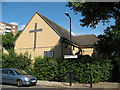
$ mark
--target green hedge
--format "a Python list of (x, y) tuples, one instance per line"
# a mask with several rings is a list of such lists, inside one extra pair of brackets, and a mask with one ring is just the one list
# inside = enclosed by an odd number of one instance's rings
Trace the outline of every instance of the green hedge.
[[(72, 67), (72, 74), (73, 80), (74, 82), (85, 83), (90, 83), (90, 75), (91, 73), (93, 80), (92, 78), (92, 82), (109, 81), (111, 81), (112, 75), (112, 71), (113, 67), (112, 60), (102, 60), (99, 58), (96, 60), (92, 60), (90, 57), (86, 56), (81, 56), (77, 59), (72, 59), (71, 61), (72, 65), (71, 69)], [(70, 64), (70, 60), (68, 59), (52, 59), (46, 58), (42, 59), (38, 57), (38, 58), (35, 59), (34, 67), (32, 71), (32, 74), (37, 77), (37, 78), (41, 80), (58, 81), (65, 81), (69, 80), (68, 74), (69, 75)], [(87, 65), (88, 61), (90, 64), (91, 65)]]
[(29, 57), (28, 53), (23, 54), (25, 55), (20, 54), (18, 55), (13, 51), (15, 50), (11, 49), (9, 51), (9, 55), (7, 54), (2, 53), (2, 68), (15, 68), (24, 70), (28, 72), (29, 70), (30, 72), (29, 68), (30, 69), (31, 62), (30, 55)]
[[(34, 68), (33, 68), (31, 69), (30, 65), (31, 65), (31, 61), (30, 57), (26, 52), (24, 55), (20, 54), (20, 55), (15, 54), (14, 50), (10, 50), (9, 53), (9, 55), (5, 54), (2, 55), (2, 68), (16, 68), (21, 69), (27, 71), (27, 72), (32, 74), (32, 75), (37, 77), (37, 79), (42, 80), (56, 81), (63, 82), (69, 82), (69, 78), (70, 64), (70, 59), (62, 59), (58, 58), (54, 59), (45, 57), (46, 58), (41, 59), (40, 57), (36, 58), (35, 59)], [(79, 56), (79, 58), (77, 59), (71, 59), (71, 66), (73, 82), (84, 83), (90, 83), (90, 73), (92, 76), (92, 82), (108, 81), (112, 81), (113, 73), (113, 69), (116, 67), (112, 64), (115, 64), (111, 61), (113, 60), (106, 60), (101, 58), (93, 59), (88, 56)], [(120, 60), (116, 59), (116, 62)], [(120, 68), (117, 70), (120, 71)], [(120, 66), (120, 63), (116, 63), (119, 64)], [(31, 72), (30, 73), (30, 68), (31, 70)], [(91, 64), (86, 64), (89, 63)]]
[(120, 57), (116, 57), (118, 58), (113, 59), (113, 62), (114, 66), (112, 74), (113, 74), (112, 81), (116, 82), (120, 82)]
[(57, 64), (56, 60), (52, 59), (48, 59), (46, 58), (42, 59), (40, 58), (36, 58), (35, 61), (34, 65), (34, 69), (32, 70), (32, 74), (38, 78), (38, 79), (45, 80), (57, 80), (56, 75), (58, 75), (57, 68), (58, 62)]

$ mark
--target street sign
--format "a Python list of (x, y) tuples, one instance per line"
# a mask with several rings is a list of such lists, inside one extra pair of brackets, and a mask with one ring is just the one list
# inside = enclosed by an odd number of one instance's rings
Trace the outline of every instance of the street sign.
[(77, 58), (79, 56), (75, 55), (64, 55), (64, 58)]

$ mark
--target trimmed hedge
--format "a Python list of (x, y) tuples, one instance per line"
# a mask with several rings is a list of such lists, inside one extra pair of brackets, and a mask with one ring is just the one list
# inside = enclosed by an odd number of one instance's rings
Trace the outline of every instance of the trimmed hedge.
[[(73, 80), (74, 82), (85, 83), (90, 83), (90, 73), (92, 76), (92, 82), (109, 81), (111, 81), (112, 75), (112, 71), (113, 67), (112, 60), (101, 60), (99, 57), (97, 60), (93, 60), (89, 57), (85, 56), (81, 56), (77, 59), (73, 59), (71, 60), (72, 66), (71, 65), (72, 70), (72, 74)], [(41, 80), (58, 81), (64, 81), (64, 83), (67, 79), (69, 80), (68, 74), (69, 75), (70, 64), (70, 60), (68, 59), (52, 59), (46, 58), (42, 59), (39, 57), (35, 59), (34, 67), (32, 71), (32, 74), (37, 77), (37, 78)], [(88, 61), (90, 64), (91, 65), (87, 65)]]
[(114, 59), (113, 62), (114, 66), (112, 74), (113, 74), (112, 81), (116, 82), (120, 82), (120, 57), (118, 57)]
[(3, 52), (2, 57), (2, 68), (15, 68), (24, 70), (28, 72), (29, 73), (28, 71), (30, 71), (31, 60), (29, 55), (27, 54), (29, 53), (25, 53), (24, 55), (21, 54), (17, 55), (12, 48), (11, 50), (10, 48), (9, 52), (9, 56), (8, 54), (4, 54)]
[(57, 64), (56, 60), (52, 59), (44, 58), (45, 59), (37, 58), (35, 60), (34, 66), (35, 64), (33, 71), (32, 69), (32, 74), (38, 78), (38, 79), (43, 80), (57, 80), (56, 75), (58, 75), (57, 68), (58, 62)]
[[(14, 50), (10, 50), (9, 53), (9, 55), (5, 54), (2, 55), (2, 68), (16, 68), (24, 70), (30, 74), (30, 73), (33, 74), (32, 75), (37, 77), (37, 79), (42, 80), (54, 81), (63, 82), (69, 82), (69, 78), (70, 64), (70, 59), (62, 59), (58, 58), (54, 59), (46, 57), (42, 59), (43, 58), (37, 57), (39, 58), (35, 58), (34, 68), (33, 68), (31, 69), (31, 66), (30, 68), (31, 62), (30, 56), (26, 53), (24, 55), (20, 54), (20, 55), (15, 54)], [(77, 59), (71, 59), (71, 64), (72, 78), (74, 82), (83, 83), (90, 83), (90, 73), (92, 76), (92, 82), (108, 81), (112, 81), (113, 73), (113, 71), (115, 67), (113, 62), (111, 61), (113, 60), (106, 60), (101, 58), (93, 59), (88, 56), (79, 56), (79, 58)], [(119, 61), (117, 58), (116, 62)], [(120, 71), (120, 68), (117, 70)], [(120, 66), (120, 63), (116, 63), (119, 64)], [(30, 69), (32, 70), (30, 72)], [(88, 64), (89, 63), (91, 64)]]

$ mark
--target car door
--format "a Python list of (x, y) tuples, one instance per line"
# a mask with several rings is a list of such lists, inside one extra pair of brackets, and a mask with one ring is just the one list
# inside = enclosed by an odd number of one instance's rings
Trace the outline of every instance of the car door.
[(4, 83), (8, 83), (8, 70), (7, 69), (3, 69), (2, 72), (2, 82)]
[(9, 83), (14, 84), (16, 83), (16, 76), (13, 70), (9, 70), (8, 73), (8, 79)]
[(2, 83), (2, 70), (0, 70), (0, 83)]

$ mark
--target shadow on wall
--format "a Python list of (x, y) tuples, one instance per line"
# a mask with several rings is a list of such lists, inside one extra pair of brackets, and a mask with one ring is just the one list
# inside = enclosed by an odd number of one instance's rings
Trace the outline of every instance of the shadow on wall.
[[(50, 51), (54, 52), (54, 58), (63, 58), (65, 54), (66, 55), (70, 55), (70, 44), (67, 43), (63, 41), (59, 40), (57, 45), (53, 47)], [(81, 48), (77, 48), (79, 49), (75, 51), (75, 49), (74, 51), (72, 47), (71, 49), (72, 53), (72, 55), (76, 54), (74, 55), (80, 55), (82, 52)], [(73, 52), (74, 52), (74, 53), (73, 54)]]

